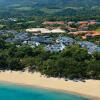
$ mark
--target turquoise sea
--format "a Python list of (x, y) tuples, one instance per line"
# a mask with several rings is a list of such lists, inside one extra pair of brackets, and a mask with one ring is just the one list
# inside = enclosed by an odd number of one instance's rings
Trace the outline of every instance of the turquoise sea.
[(32, 87), (22, 86), (11, 84), (4, 83), (0, 83), (0, 100), (89, 100), (85, 98), (77, 95), (75, 95), (64, 93), (58, 91), (54, 91), (50, 90)]

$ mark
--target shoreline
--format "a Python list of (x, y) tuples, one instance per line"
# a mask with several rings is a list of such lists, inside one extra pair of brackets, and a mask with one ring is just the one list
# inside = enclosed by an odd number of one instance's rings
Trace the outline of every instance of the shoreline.
[[(71, 94), (76, 95), (78, 95), (91, 100), (100, 100), (100, 87), (99, 89), (100, 85), (100, 80), (86, 80), (86, 82), (79, 82), (69, 81), (71, 80), (67, 81), (64, 81), (64, 79), (52, 78), (48, 78), (44, 76), (43, 77), (40, 73), (36, 73), (22, 72), (10, 71), (6, 71), (4, 72), (0, 72), (0, 82), (2, 83), (13, 84), (21, 86), (26, 86), (31, 87), (35, 88), (33, 87), (44, 89), (55, 91), (57, 91)], [(97, 90), (92, 89), (93, 88), (94, 86), (93, 85), (96, 85), (97, 82), (98, 87), (97, 85)], [(92, 84), (91, 82), (95, 83), (96, 84), (91, 85), (93, 87), (89, 88), (92, 90), (87, 89), (91, 86), (90, 85), (90, 83)], [(86, 84), (89, 83), (89, 85)], [(87, 85), (85, 86), (84, 88), (84, 85)], [(86, 86), (89, 86), (87, 87)]]
[(30, 85), (18, 83), (11, 82), (5, 81), (0, 81), (0, 83), (2, 83), (12, 85), (22, 86), (26, 87), (37, 88), (38, 90), (38, 88), (46, 90), (48, 90), (56, 92), (57, 91), (58, 93), (58, 91), (62, 93), (66, 93), (74, 95), (82, 96), (84, 98), (91, 100), (100, 100), (100, 98), (88, 95), (75, 92), (71, 91), (69, 91), (61, 89), (57, 89), (46, 87), (39, 86), (35, 85)]
[[(12, 85), (22, 86), (27, 87), (35, 88), (39, 89), (37, 88), (41, 89), (48, 90), (56, 92), (57, 90), (57, 92), (66, 93), (74, 95), (81, 96), (84, 98), (91, 100), (100, 100), (99, 98), (87, 95), (83, 94), (70, 91), (58, 89), (48, 88), (50, 87), (45, 87), (34, 85), (28, 85), (24, 84), (16, 83), (5, 81), (0, 81), (0, 83), (1, 83)], [(6, 82), (7, 82), (8, 83), (6, 83)]]

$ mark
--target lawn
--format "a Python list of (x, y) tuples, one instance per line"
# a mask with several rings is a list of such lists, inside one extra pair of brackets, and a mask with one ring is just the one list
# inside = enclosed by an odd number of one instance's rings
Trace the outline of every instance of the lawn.
[(100, 32), (100, 27), (95, 30), (99, 32)]
[(3, 28), (5, 25), (0, 24), (0, 28)]
[(31, 11), (33, 9), (30, 7), (18, 7), (14, 9), (17, 9), (15, 10), (22, 11)]

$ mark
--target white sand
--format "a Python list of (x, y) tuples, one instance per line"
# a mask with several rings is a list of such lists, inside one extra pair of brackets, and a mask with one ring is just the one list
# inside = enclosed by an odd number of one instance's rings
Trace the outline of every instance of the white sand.
[(76, 93), (92, 97), (97, 100), (98, 97), (98, 100), (100, 100), (100, 80), (86, 80), (86, 82), (80, 82), (68, 81), (64, 81), (64, 79), (52, 78), (48, 78), (44, 76), (42, 76), (38, 73), (30, 74), (32, 73), (24, 72), (18, 72), (12, 71), (14, 72), (6, 71), (4, 72), (0, 72), (0, 81), (4, 81), (13, 83), (18, 84), (27, 85), (36, 86), (40, 87), (53, 89), (58, 90), (66, 91), (69, 92), (67, 91), (74, 93)]

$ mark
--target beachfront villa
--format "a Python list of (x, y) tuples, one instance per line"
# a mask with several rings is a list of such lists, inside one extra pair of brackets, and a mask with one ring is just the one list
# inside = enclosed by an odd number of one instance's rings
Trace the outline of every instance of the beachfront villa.
[(95, 48), (96, 51), (99, 52), (100, 52), (100, 47)]
[(87, 41), (83, 41), (78, 43), (83, 47), (88, 47), (86, 48), (95, 47), (97, 46), (93, 43)]
[(27, 45), (27, 43), (30, 47), (34, 48), (40, 45), (40, 43), (39, 42), (31, 41), (24, 41), (23, 44)]
[(62, 43), (66, 45), (71, 45), (75, 43), (75, 40), (73, 38), (62, 36), (64, 37), (60, 37), (55, 41), (58, 43)]
[(11, 34), (15, 35), (17, 32), (16, 30), (0, 30), (0, 35), (7, 34)]
[(20, 33), (16, 33), (15, 32), (14, 37), (12, 37), (8, 38), (4, 41), (12, 43), (15, 42), (20, 41), (21, 42), (29, 40), (29, 38), (28, 33), (22, 32)]
[(53, 42), (53, 39), (51, 37), (47, 36), (32, 36), (31, 39), (31, 41), (35, 41), (36, 42), (48, 44)]
[(47, 45), (45, 48), (46, 51), (55, 52), (59, 52), (65, 49), (65, 45), (61, 43), (59, 43), (59, 44)]
[(99, 47), (93, 43), (91, 42), (85, 41), (81, 41), (83, 42), (78, 42), (79, 45), (84, 48), (87, 48), (89, 54), (92, 54), (94, 52), (98, 52), (99, 51), (100, 53), (100, 47)]

